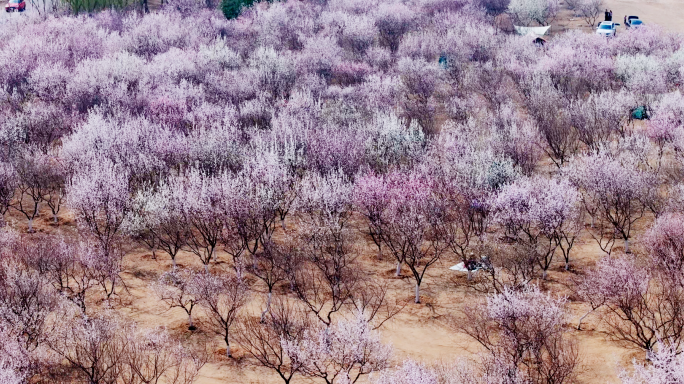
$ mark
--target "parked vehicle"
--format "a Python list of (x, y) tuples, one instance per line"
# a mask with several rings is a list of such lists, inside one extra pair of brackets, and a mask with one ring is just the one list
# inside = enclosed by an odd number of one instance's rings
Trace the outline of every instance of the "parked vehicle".
[(608, 37), (612, 37), (616, 35), (616, 27), (620, 24), (613, 23), (615, 22), (603, 21), (605, 22), (601, 22), (596, 30), (596, 34), (597, 34)]
[(5, 7), (6, 12), (12, 12), (17, 11), (22, 12), (26, 9), (26, 4), (25, 0), (9, 0)]
[(637, 20), (639, 20), (639, 17), (637, 16), (628, 16), (625, 21), (625, 26), (628, 28), (630, 28), (632, 21)]
[(628, 28), (633, 29), (631, 28), (635, 29), (643, 26), (644, 24), (642, 20), (638, 19), (633, 19), (628, 26)]

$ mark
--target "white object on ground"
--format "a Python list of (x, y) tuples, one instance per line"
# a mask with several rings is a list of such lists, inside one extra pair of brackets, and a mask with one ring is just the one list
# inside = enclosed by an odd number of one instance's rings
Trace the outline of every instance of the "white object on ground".
[(547, 32), (549, 30), (550, 26), (538, 27), (530, 27), (518, 26), (514, 26), (515, 30), (516, 30), (517, 34), (525, 36), (526, 35), (532, 34), (538, 36), (544, 36)]
[(468, 270), (465, 266), (463, 262), (460, 263), (455, 265), (449, 268), (451, 270), (462, 272), (468, 272)]

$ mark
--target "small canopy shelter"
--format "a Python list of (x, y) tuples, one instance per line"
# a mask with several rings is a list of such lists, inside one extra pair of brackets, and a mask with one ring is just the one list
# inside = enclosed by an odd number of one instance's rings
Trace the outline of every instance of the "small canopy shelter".
[(550, 28), (550, 26), (540, 27), (532, 27), (514, 26), (515, 29), (517, 34), (525, 36), (526, 35), (535, 35), (538, 37), (543, 36), (547, 33)]

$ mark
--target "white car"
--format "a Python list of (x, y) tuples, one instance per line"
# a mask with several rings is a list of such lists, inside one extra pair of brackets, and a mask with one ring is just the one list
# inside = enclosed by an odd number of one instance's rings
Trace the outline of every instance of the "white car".
[(608, 21), (603, 21), (605, 22), (601, 22), (596, 30), (596, 34), (598, 34), (602, 36), (611, 37), (616, 35), (616, 28), (618, 24)]

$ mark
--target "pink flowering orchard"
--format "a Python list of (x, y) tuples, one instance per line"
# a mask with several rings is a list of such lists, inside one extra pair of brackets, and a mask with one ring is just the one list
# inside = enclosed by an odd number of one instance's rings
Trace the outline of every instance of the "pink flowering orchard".
[[(593, 32), (606, 15), (619, 23), (623, 5), (599, 0), (235, 0), (101, 1), (28, 1), (25, 11), (6, 13), (0, 28), (0, 384), (286, 383), (463, 384), (677, 383), (681, 382), (684, 318), (684, 38), (657, 25), (678, 24), (676, 12), (638, 13), (644, 23), (634, 28), (618, 25), (615, 36), (607, 38)], [(551, 27), (544, 36), (517, 33), (522, 27)]]

